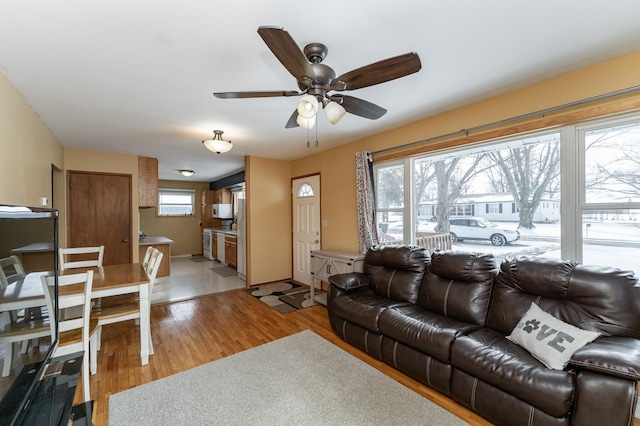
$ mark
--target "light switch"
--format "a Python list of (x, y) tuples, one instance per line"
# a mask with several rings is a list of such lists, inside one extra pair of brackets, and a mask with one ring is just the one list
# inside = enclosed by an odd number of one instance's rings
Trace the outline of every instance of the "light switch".
[(328, 226), (328, 221), (326, 220), (322, 220), (322, 224), (323, 228), (327, 228)]

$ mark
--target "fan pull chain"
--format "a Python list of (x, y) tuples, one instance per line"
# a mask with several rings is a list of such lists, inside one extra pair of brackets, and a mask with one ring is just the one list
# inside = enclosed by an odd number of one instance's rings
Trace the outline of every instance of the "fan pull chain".
[(311, 147), (310, 146), (310, 130), (311, 129), (307, 128), (307, 148)]
[(318, 134), (319, 120), (316, 119), (315, 134), (315, 147), (318, 147)]

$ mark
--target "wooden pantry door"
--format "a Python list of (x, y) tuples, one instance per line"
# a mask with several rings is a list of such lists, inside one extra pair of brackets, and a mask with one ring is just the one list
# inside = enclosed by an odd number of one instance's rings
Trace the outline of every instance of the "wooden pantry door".
[(67, 247), (96, 246), (105, 245), (103, 265), (127, 263), (132, 262), (131, 229), (132, 181), (131, 175), (69, 171), (67, 177), (68, 193), (68, 217), (67, 226), (68, 232)]

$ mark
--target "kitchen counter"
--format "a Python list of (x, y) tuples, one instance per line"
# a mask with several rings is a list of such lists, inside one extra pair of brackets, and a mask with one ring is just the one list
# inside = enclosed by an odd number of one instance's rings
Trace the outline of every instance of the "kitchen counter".
[(154, 237), (152, 236), (148, 236), (144, 241), (140, 241), (139, 244), (141, 246), (145, 246), (145, 250), (146, 250), (146, 246), (152, 245), (165, 244), (173, 244), (173, 240), (163, 236)]
[(143, 241), (139, 241), (139, 261), (142, 262), (146, 251), (149, 246), (156, 248), (163, 253), (163, 258), (157, 273), (156, 277), (170, 276), (171, 252), (171, 245), (173, 244), (173, 240), (163, 236), (149, 236)]
[(54, 264), (54, 242), (43, 242), (41, 243), (35, 243), (11, 250), (11, 254), (16, 254), (20, 259), (23, 267), (26, 273), (48, 270), (52, 269)]
[(237, 230), (235, 230), (227, 228), (211, 228), (211, 231), (214, 232), (224, 234), (226, 235), (237, 236)]

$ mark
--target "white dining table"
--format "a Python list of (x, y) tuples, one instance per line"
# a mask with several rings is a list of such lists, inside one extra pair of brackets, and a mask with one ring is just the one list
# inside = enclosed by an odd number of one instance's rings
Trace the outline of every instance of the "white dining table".
[[(59, 272), (61, 276), (90, 270), (94, 271), (91, 299), (128, 294), (137, 294), (140, 305), (140, 348), (141, 365), (148, 365), (150, 349), (149, 338), (150, 323), (149, 286), (149, 278), (141, 264), (137, 263), (85, 268), (70, 269)], [(12, 283), (0, 291), (0, 311), (16, 310), (46, 306), (43, 290), (41, 277), (52, 272), (33, 272), (28, 274), (23, 278)], [(81, 290), (72, 284), (60, 289), (60, 294), (71, 294)]]

